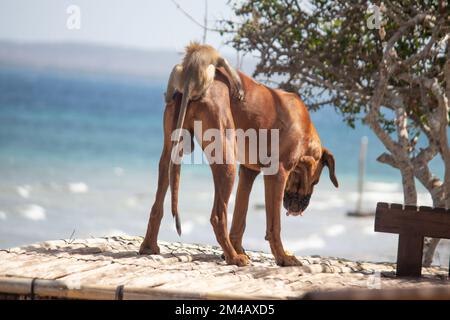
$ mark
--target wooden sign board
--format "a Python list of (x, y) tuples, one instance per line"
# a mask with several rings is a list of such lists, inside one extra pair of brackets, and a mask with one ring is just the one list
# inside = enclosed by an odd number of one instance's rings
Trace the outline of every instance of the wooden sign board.
[(399, 234), (399, 239), (397, 261), (397, 275), (419, 277), (421, 276), (423, 245), (424, 237), (441, 238), (450, 239), (450, 211), (443, 208), (420, 207), (412, 206), (406, 206), (399, 204), (391, 204), (380, 202), (377, 206), (375, 220), (375, 232), (382, 232)]

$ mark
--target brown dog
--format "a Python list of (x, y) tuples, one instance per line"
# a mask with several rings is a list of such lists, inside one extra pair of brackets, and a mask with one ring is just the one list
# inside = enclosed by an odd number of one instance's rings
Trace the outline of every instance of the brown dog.
[[(286, 254), (281, 241), (281, 231), (280, 219), (282, 203), (290, 215), (301, 215), (308, 205), (314, 186), (318, 183), (323, 167), (328, 166), (331, 181), (337, 188), (338, 184), (335, 174), (335, 163), (333, 155), (323, 147), (304, 104), (297, 95), (283, 91), (269, 88), (255, 81), (246, 75), (239, 73), (245, 93), (244, 102), (235, 99), (228, 74), (220, 67), (213, 83), (204, 97), (197, 101), (190, 102), (183, 127), (193, 133), (193, 121), (202, 121), (203, 131), (214, 127), (222, 132), (226, 129), (269, 129), (279, 129), (279, 161), (277, 174), (264, 174), (266, 214), (266, 234), (265, 239), (269, 241), (271, 250), (278, 265), (285, 266), (299, 265), (299, 261), (293, 256)], [(265, 168), (260, 158), (257, 163), (249, 163), (248, 158), (248, 146), (243, 150), (239, 150), (233, 140), (223, 144), (223, 155), (228, 161), (223, 164), (211, 164), (215, 188), (214, 203), (210, 220), (217, 239), (223, 250), (226, 263), (240, 266), (247, 265), (249, 261), (242, 247), (242, 239), (244, 231), (250, 192), (255, 178)], [(140, 253), (159, 254), (157, 238), (163, 213), (163, 202), (169, 185), (168, 168), (172, 148), (171, 133), (177, 122), (181, 99), (178, 94), (174, 100), (166, 105), (164, 116), (164, 145), (159, 164), (159, 174), (156, 198), (151, 211), (146, 235), (140, 249)], [(227, 205), (233, 186), (236, 173), (235, 160), (241, 152), (238, 186), (231, 230), (229, 237), (227, 230)], [(172, 191), (172, 211), (177, 210), (180, 166), (176, 165), (174, 187)], [(201, 146), (204, 151), (209, 142), (202, 141)]]

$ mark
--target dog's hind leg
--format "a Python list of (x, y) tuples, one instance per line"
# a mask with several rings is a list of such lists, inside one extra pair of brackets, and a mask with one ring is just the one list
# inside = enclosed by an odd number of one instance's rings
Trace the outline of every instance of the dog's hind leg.
[(210, 220), (213, 227), (216, 238), (223, 250), (225, 259), (228, 264), (232, 264), (240, 266), (248, 265), (249, 261), (247, 256), (243, 254), (238, 254), (234, 248), (230, 240), (227, 229), (227, 208), (230, 195), (232, 191), (236, 170), (234, 164), (211, 164), (215, 188), (214, 203)]
[(230, 239), (232, 244), (234, 248), (238, 254), (246, 254), (242, 246), (242, 240), (246, 225), (246, 219), (248, 208), (249, 198), (252, 187), (255, 179), (260, 172), (253, 170), (249, 169), (242, 165), (240, 165), (239, 170), (239, 179), (234, 210), (232, 224), (230, 232)]
[(169, 184), (168, 168), (170, 159), (172, 143), (170, 136), (172, 130), (173, 122), (174, 104), (166, 105), (166, 109), (164, 115), (164, 144), (159, 163), (159, 168), (158, 185), (155, 200), (151, 210), (146, 234), (139, 251), (140, 254), (158, 254), (161, 253), (157, 244), (157, 239), (161, 222), (163, 215), (163, 208), (165, 196), (167, 192)]

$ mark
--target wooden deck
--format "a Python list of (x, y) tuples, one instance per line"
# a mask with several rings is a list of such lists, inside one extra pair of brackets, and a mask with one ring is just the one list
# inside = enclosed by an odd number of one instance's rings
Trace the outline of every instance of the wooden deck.
[[(270, 254), (257, 252), (247, 252), (253, 263), (249, 267), (227, 266), (221, 256), (221, 250), (217, 247), (189, 244), (160, 242), (161, 255), (138, 255), (138, 250), (142, 237), (116, 237), (51, 241), (10, 249), (0, 250), (0, 293), (32, 298), (48, 297), (76, 299), (300, 299), (306, 297), (320, 297), (320, 293), (331, 294), (339, 289), (381, 289), (402, 288), (425, 291), (435, 288), (450, 297), (450, 285), (447, 268), (422, 268), (423, 279), (399, 278), (395, 276), (395, 265), (388, 263), (376, 263), (349, 261), (344, 259), (313, 256), (298, 257), (304, 265), (299, 267), (278, 267)], [(347, 297), (356, 296), (353, 290)], [(380, 290), (369, 290), (373, 293)]]

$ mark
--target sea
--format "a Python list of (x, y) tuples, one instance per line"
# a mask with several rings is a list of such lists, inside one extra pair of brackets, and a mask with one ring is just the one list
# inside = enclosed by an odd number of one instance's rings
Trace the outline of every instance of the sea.
[[(2, 67), (0, 71), (0, 249), (54, 239), (65, 239), (123, 235), (144, 236), (157, 185), (158, 163), (163, 141), (162, 129), (164, 81), (150, 78), (60, 71), (42, 69)], [(348, 216), (347, 212), (355, 210), (357, 199), (358, 162), (361, 137), (368, 137), (368, 145), (363, 202), (364, 210), (373, 212), (378, 201), (403, 203), (400, 175), (397, 171), (375, 160), (385, 149), (367, 127), (358, 123), (354, 129), (347, 126), (333, 107), (326, 107), (310, 114), (324, 146), (332, 151), (336, 159), (336, 172), (340, 185), (338, 189), (334, 188), (325, 169), (304, 217), (282, 216), (282, 237), (285, 249), (298, 255), (320, 255), (372, 261), (396, 261), (398, 235), (374, 232), (374, 217), (357, 218)], [(163, 240), (217, 245), (209, 219), (213, 202), (213, 181), (208, 165), (182, 165), (179, 208), (182, 221), (183, 233), (181, 237), (177, 235), (169, 207), (170, 196), (166, 196), (165, 211), (159, 238)], [(265, 236), (265, 224), (263, 178), (258, 177), (251, 195), (246, 230), (243, 243), (245, 249), (270, 252)], [(448, 265), (448, 242), (443, 241), (433, 263)], [(431, 198), (419, 185), (419, 205), (431, 205)], [(230, 225), (234, 204), (236, 185), (230, 201), (228, 218)], [(433, 167), (439, 172), (440, 168), (437, 160)]]

